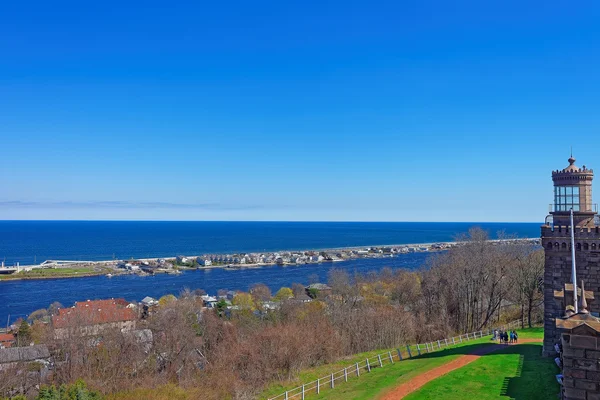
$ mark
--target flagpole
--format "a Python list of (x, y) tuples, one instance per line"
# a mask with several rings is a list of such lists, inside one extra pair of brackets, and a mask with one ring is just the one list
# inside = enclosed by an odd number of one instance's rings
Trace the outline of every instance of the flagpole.
[[(571, 244), (572, 266), (572, 273), (573, 291), (574, 305), (575, 313), (578, 313), (578, 304), (577, 287), (576, 270), (575, 249), (574, 232), (573, 211), (572, 207), (570, 213), (571, 237)], [(586, 294), (582, 293), (582, 297)]]

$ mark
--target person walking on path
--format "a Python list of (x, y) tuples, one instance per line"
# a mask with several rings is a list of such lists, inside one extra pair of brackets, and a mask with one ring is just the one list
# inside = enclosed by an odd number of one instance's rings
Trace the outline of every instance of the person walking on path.
[(514, 335), (512, 330), (509, 334), (509, 340), (510, 338), (509, 343), (511, 343), (512, 344), (514, 340)]
[(515, 333), (517, 332), (513, 330), (514, 342), (515, 343), (517, 343), (518, 337), (517, 333)]

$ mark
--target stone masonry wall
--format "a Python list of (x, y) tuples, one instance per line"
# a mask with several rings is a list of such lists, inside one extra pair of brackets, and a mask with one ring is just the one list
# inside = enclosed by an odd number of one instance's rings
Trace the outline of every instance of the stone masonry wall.
[(577, 335), (565, 333), (562, 337), (563, 353), (562, 351), (563, 375), (563, 399), (568, 400), (600, 400), (600, 338), (593, 336), (581, 335)]
[[(554, 344), (559, 342), (560, 335), (555, 326), (555, 319), (562, 316), (564, 312), (554, 299), (554, 291), (563, 289), (565, 282), (571, 282), (571, 257), (570, 232), (566, 227), (552, 229), (548, 226), (542, 226), (542, 244), (545, 250), (544, 299), (544, 354), (548, 356), (554, 354)], [(596, 228), (575, 229), (577, 277), (578, 281), (585, 280), (586, 290), (593, 290), (596, 299), (600, 299), (600, 234)], [(600, 302), (596, 301), (589, 306), (589, 312), (600, 312)]]

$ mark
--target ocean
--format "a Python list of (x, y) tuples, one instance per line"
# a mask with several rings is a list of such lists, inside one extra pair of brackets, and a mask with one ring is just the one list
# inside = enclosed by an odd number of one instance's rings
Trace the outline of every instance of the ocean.
[[(99, 260), (160, 257), (222, 253), (330, 248), (393, 244), (426, 243), (451, 241), (474, 225), (489, 231), (491, 238), (497, 238), (498, 232), (524, 237), (539, 237), (540, 223), (351, 223), (325, 222), (156, 222), (36, 221), (0, 221), (0, 254), (8, 266), (18, 262), (24, 265), (49, 259), (72, 260)], [(308, 284), (311, 276), (317, 276), (321, 282), (326, 282), (329, 271), (334, 268), (346, 269), (350, 274), (377, 272), (385, 267), (415, 269), (425, 264), (427, 258), (437, 253), (410, 253), (388, 258), (358, 259), (333, 263), (312, 264), (301, 266), (274, 266), (233, 270), (219, 269), (187, 271), (179, 275), (161, 275), (143, 277), (127, 275), (110, 278), (103, 276), (38, 280), (0, 281), (0, 325), (27, 315), (36, 309), (48, 307), (55, 300), (68, 307), (78, 300), (122, 297), (131, 301), (139, 301), (147, 295), (156, 298), (169, 293), (177, 295), (185, 288), (194, 289), (201, 288), (214, 295), (219, 289), (246, 290), (255, 283), (266, 283), (274, 292), (283, 286), (289, 286), (293, 283)]]
[(478, 226), (489, 232), (491, 238), (496, 238), (499, 231), (520, 237), (540, 237), (540, 223), (485, 223), (361, 222), (167, 222), (145, 221), (0, 221), (0, 257), (8, 266), (18, 262), (22, 265), (37, 263), (50, 259), (98, 261), (102, 260), (161, 257), (172, 257), (178, 255), (198, 255), (202, 254), (265, 251), (315, 249), (394, 244), (430, 243), (454, 240), (460, 234), (466, 233), (471, 226)]

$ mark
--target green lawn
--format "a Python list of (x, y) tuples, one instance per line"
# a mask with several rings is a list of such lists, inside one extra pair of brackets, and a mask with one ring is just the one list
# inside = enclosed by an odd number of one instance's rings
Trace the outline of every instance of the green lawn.
[[(552, 359), (541, 359), (541, 343), (510, 346), (503, 350), (483, 356), (477, 361), (436, 380), (428, 384), (407, 398), (413, 399), (487, 399), (494, 398), (541, 399), (554, 398), (559, 388), (553, 376), (558, 372)], [(324, 383), (320, 394), (308, 393), (306, 399), (330, 399), (334, 400), (351, 399), (357, 400), (378, 398), (392, 388), (407, 381), (422, 373), (444, 364), (491, 342), (489, 336), (427, 354), (390, 365), (386, 362), (383, 368), (375, 368), (369, 373), (361, 371), (360, 378), (353, 373), (349, 375), (348, 383), (337, 381), (335, 389), (331, 390), (328, 382)], [(273, 385), (259, 397), (265, 399), (329, 374), (360, 360), (364, 360), (367, 355), (372, 356), (383, 352), (380, 350), (358, 355), (353, 358), (300, 372), (298, 380), (285, 385)], [(519, 338), (543, 338), (543, 328), (533, 328), (519, 331)], [(464, 371), (472, 371), (471, 375), (459, 375)], [(455, 379), (444, 384), (447, 379)], [(430, 385), (436, 385), (430, 391)], [(477, 370), (479, 364), (483, 369)]]
[[(490, 335), (481, 339), (466, 341), (460, 344), (429, 353), (389, 365), (389, 361), (384, 360), (384, 368), (373, 368), (369, 374), (362, 369), (360, 377), (356, 377), (355, 372), (349, 373), (348, 383), (337, 381), (335, 390), (330, 390), (327, 382), (321, 389), (321, 394), (309, 393), (305, 398), (310, 399), (371, 399), (378, 393), (385, 389), (407, 381), (417, 375), (448, 362), (476, 348), (490, 343)], [(386, 352), (388, 350), (378, 350), (357, 355), (332, 364), (328, 364), (300, 372), (298, 379), (284, 384), (273, 384), (258, 397), (261, 399), (267, 399), (305, 383), (310, 382), (351, 365), (356, 362), (364, 362), (365, 358)], [(411, 347), (412, 354), (417, 354), (415, 348)], [(403, 350), (403, 358), (407, 356), (407, 352)], [(393, 355), (396, 349), (392, 349)]]
[(82, 276), (101, 274), (106, 272), (100, 270), (96, 270), (93, 268), (43, 268), (38, 269), (34, 269), (30, 271), (17, 273), (9, 275), (0, 275), (0, 280), (22, 279), (41, 278), (61, 277)]
[(456, 370), (427, 384), (404, 399), (409, 400), (442, 399), (448, 400), (471, 399), (485, 400), (492, 399), (542, 400), (555, 398), (559, 392), (559, 386), (554, 377), (559, 371), (552, 358), (541, 358), (542, 343), (529, 343), (509, 347), (483, 356), (474, 362), (462, 368)]

